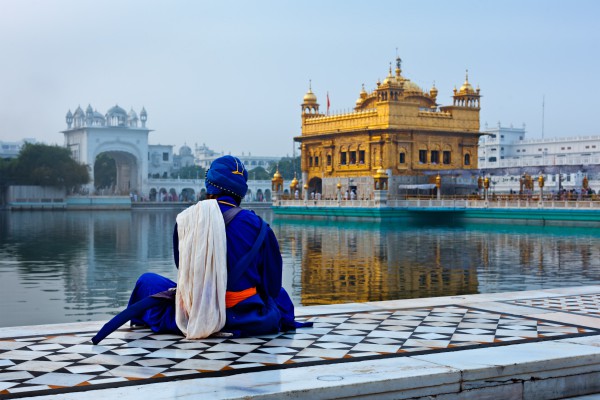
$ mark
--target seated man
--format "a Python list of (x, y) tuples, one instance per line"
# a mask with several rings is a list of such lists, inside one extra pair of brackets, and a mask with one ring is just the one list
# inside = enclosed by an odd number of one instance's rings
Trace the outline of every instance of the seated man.
[[(245, 336), (272, 333), (294, 329), (312, 324), (294, 322), (294, 307), (289, 296), (282, 286), (282, 260), (277, 240), (271, 228), (252, 211), (239, 208), (240, 203), (247, 193), (247, 172), (239, 159), (231, 156), (224, 156), (214, 160), (206, 174), (206, 185), (209, 201), (215, 201), (225, 220), (227, 279), (225, 298), (225, 323), (221, 331), (237, 336)], [(168, 298), (164, 301), (154, 303), (148, 308), (129, 316), (132, 324), (148, 325), (155, 332), (187, 333), (178, 321), (181, 317), (176, 310), (180, 299), (173, 301), (173, 296), (168, 294), (169, 290), (178, 286), (175, 282), (154, 273), (145, 273), (138, 279), (129, 303), (131, 306), (149, 297)], [(183, 247), (180, 237), (181, 232), (176, 224), (173, 236), (174, 254), (175, 264), (180, 267), (180, 253)], [(180, 269), (180, 280), (177, 292), (181, 291), (182, 286)], [(108, 334), (98, 335), (98, 341)], [(181, 216), (189, 209), (178, 215), (178, 222)]]

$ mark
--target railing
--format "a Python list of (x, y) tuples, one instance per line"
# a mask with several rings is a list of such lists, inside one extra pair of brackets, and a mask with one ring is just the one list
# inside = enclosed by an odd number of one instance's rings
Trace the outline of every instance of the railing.
[[(589, 199), (574, 200), (570, 199), (539, 199), (539, 197), (507, 197), (484, 200), (475, 195), (469, 198), (458, 198), (446, 197), (438, 200), (437, 198), (421, 196), (399, 200), (387, 200), (383, 207), (400, 208), (445, 209), (541, 209), (589, 209), (600, 210), (600, 201)], [(274, 203), (274, 206), (289, 207), (307, 207), (311, 208), (320, 207), (328, 208), (337, 207), (355, 207), (360, 208), (379, 207), (383, 205), (372, 200), (279, 200)]]
[(376, 204), (374, 200), (304, 200), (280, 200), (273, 202), (274, 206), (293, 207), (362, 207), (366, 208), (371, 207), (375, 207)]

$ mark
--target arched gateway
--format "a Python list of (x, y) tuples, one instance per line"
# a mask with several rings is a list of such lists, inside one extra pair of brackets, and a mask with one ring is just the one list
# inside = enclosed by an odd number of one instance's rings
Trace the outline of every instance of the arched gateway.
[[(79, 106), (73, 113), (69, 110), (66, 116), (67, 130), (62, 132), (65, 136), (65, 145), (70, 149), (75, 160), (89, 166), (92, 180), (94, 176), (95, 161), (97, 156), (104, 154), (115, 160), (116, 168), (116, 179), (114, 185), (110, 190), (110, 194), (125, 195), (147, 193), (148, 157), (148, 135), (151, 130), (146, 128), (147, 113), (143, 107), (139, 117), (133, 109), (128, 113), (116, 104), (103, 115), (93, 109), (89, 104), (85, 112)], [(95, 193), (94, 180), (88, 184), (89, 193)]]

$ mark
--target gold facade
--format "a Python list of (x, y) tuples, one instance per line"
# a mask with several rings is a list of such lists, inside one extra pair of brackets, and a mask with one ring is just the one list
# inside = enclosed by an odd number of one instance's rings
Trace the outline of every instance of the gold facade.
[(417, 177), (441, 171), (477, 169), (477, 147), (479, 136), (480, 89), (474, 89), (468, 81), (468, 74), (459, 90), (454, 89), (453, 105), (439, 107), (436, 102), (438, 92), (434, 85), (428, 93), (401, 75), (400, 62), (398, 57), (394, 75), (391, 68), (383, 83), (378, 81), (376, 89), (369, 93), (363, 88), (352, 112), (330, 116), (320, 112), (316, 97), (310, 88), (302, 102), (302, 135), (294, 139), (301, 144), (301, 162), (304, 182), (308, 184), (310, 190), (321, 191), (326, 198), (335, 198), (336, 184), (341, 182), (343, 187), (355, 185), (364, 199), (372, 191), (373, 177), (379, 168), (385, 170), (390, 178), (389, 194), (392, 198), (397, 193), (398, 183), (417, 183)]

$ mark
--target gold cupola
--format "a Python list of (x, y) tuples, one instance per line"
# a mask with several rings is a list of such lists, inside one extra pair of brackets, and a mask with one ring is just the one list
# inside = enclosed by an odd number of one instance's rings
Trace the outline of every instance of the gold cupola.
[(272, 190), (276, 192), (282, 192), (283, 190), (283, 185), (284, 181), (282, 175), (279, 173), (278, 166), (272, 180)]
[(316, 115), (319, 111), (319, 105), (317, 102), (317, 97), (312, 91), (311, 85), (311, 81), (309, 81), (309, 88), (307, 92), (304, 96), (302, 106), (301, 104), (303, 114), (312, 114)]

